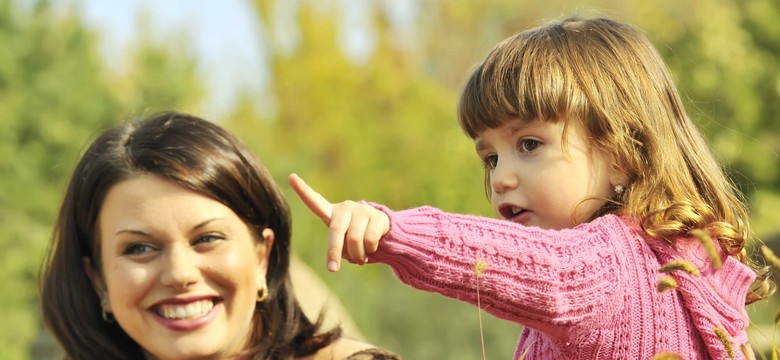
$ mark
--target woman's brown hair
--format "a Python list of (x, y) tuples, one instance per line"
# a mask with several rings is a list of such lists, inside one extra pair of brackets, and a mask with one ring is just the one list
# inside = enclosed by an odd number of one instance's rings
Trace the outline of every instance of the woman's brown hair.
[(41, 273), (41, 295), (44, 320), (71, 359), (139, 359), (144, 357), (141, 347), (126, 334), (117, 323), (103, 321), (100, 301), (85, 271), (84, 264), (88, 260), (100, 272), (101, 262), (96, 221), (107, 191), (118, 182), (143, 174), (154, 174), (218, 201), (229, 207), (247, 224), (259, 233), (266, 228), (274, 230), (275, 238), (269, 259), (267, 277), (268, 297), (256, 305), (251, 347), (240, 357), (258, 359), (287, 359), (313, 353), (340, 337), (340, 328), (325, 332), (320, 332), (320, 321), (311, 322), (302, 311), (294, 295), (289, 275), (291, 224), (288, 205), (281, 192), (266, 169), (239, 140), (218, 125), (187, 114), (168, 112), (106, 130), (92, 143), (76, 166), (67, 189)]

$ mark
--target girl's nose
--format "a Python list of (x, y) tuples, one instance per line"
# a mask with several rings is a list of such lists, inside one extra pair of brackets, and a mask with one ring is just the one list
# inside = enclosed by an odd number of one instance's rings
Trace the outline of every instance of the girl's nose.
[(197, 254), (188, 247), (177, 247), (175, 246), (168, 249), (166, 256), (167, 258), (164, 264), (164, 269), (162, 269), (160, 281), (162, 285), (176, 289), (185, 289), (189, 286), (198, 282), (201, 278), (201, 273), (198, 264), (198, 259)]
[(496, 166), (490, 175), (490, 182), (492, 190), (495, 193), (500, 194), (517, 187), (519, 183), (516, 170), (509, 161), (503, 161), (499, 160), (496, 164)]

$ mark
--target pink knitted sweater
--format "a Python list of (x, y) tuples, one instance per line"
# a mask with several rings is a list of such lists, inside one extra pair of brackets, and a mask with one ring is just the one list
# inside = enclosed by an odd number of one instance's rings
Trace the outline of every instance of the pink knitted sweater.
[[(701, 243), (695, 239), (678, 239), (674, 246), (646, 235), (629, 221), (614, 215), (606, 215), (571, 229), (545, 230), (494, 219), (447, 213), (429, 206), (396, 212), (377, 204), (372, 204), (390, 216), (391, 228), (369, 261), (389, 265), (401, 281), (416, 288), (476, 304), (476, 280), (474, 264), (483, 260), (488, 266), (480, 277), (480, 300), (483, 309), (495, 316), (524, 325), (514, 357), (528, 359), (649, 359), (661, 352), (673, 352), (687, 359), (746, 359), (745, 352), (751, 354), (746, 331), (749, 321), (744, 305), (747, 290), (755, 277), (754, 272), (734, 258), (721, 254), (722, 267), (716, 270)], [(699, 268), (700, 277), (680, 270), (671, 273), (678, 283), (677, 290), (658, 292), (659, 268), (674, 259), (686, 259)]]

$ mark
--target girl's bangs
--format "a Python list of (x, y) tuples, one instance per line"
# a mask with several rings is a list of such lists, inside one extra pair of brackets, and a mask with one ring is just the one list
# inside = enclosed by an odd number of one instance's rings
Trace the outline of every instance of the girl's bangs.
[(575, 99), (583, 99), (582, 92), (577, 90), (576, 81), (570, 72), (564, 70), (573, 64), (562, 64), (566, 61), (551, 39), (547, 34), (536, 31), (510, 38), (499, 44), (473, 72), (464, 88), (459, 107), (459, 121), (465, 133), (473, 139), (484, 130), (498, 127), (508, 121), (558, 121), (573, 113), (575, 103), (583, 103)]

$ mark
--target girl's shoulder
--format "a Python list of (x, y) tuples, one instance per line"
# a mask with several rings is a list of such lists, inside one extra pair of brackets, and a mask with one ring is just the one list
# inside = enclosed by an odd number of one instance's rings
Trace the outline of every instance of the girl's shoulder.
[(638, 221), (628, 216), (608, 213), (610, 214), (605, 214), (598, 217), (589, 222), (592, 224), (597, 223), (605, 223), (614, 225), (619, 224), (622, 226), (627, 226), (632, 227), (638, 225)]
[(603, 232), (615, 232), (619, 233), (613, 235), (626, 235), (621, 233), (627, 232), (632, 233), (641, 232), (641, 226), (637, 220), (630, 217), (613, 214), (604, 214), (588, 222), (577, 225), (574, 229), (579, 230)]

